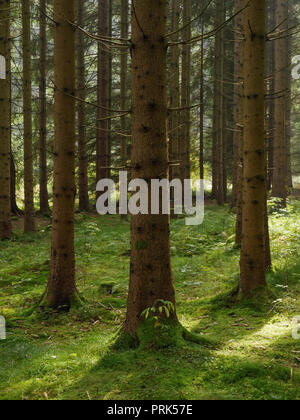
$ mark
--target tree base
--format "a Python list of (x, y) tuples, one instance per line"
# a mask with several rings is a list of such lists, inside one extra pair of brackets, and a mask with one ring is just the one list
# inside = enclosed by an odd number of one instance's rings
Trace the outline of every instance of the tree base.
[(40, 310), (45, 311), (49, 309), (55, 310), (59, 312), (68, 312), (72, 309), (81, 307), (84, 303), (84, 301), (77, 291), (72, 294), (68, 299), (69, 300), (63, 303), (61, 302), (57, 303), (49, 301), (49, 297), (48, 290), (46, 290), (46, 291), (42, 297), (42, 298), (37, 306)]
[(129, 332), (122, 330), (118, 333), (115, 341), (112, 346), (112, 349), (117, 350), (123, 350), (138, 349), (145, 350), (162, 349), (172, 347), (182, 347), (188, 342), (198, 344), (207, 348), (216, 348), (216, 343), (205, 337), (191, 333), (184, 328), (177, 320), (171, 319), (163, 319), (159, 320), (159, 325), (152, 319), (148, 319), (142, 321), (138, 329), (136, 336), (132, 336)]

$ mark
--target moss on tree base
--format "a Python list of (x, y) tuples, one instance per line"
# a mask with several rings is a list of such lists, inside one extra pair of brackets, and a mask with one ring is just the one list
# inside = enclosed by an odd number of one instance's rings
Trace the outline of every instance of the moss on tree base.
[(148, 319), (142, 321), (138, 329), (137, 334), (135, 337), (126, 331), (122, 330), (118, 333), (115, 341), (111, 347), (115, 350), (125, 350), (138, 348), (144, 350), (161, 349), (171, 347), (179, 347), (183, 346), (188, 342), (198, 344), (208, 348), (214, 347), (217, 345), (213, 341), (205, 337), (191, 333), (184, 328), (177, 320), (171, 319), (163, 319), (159, 320), (159, 325), (152, 319)]

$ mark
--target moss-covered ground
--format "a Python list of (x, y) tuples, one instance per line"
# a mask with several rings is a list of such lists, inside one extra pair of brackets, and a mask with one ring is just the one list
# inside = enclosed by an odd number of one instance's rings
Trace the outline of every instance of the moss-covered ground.
[(49, 270), (50, 225), (47, 219), (41, 220), (38, 233), (24, 236), (18, 228), (12, 241), (0, 243), (0, 314), (6, 317), (8, 325), (7, 340), (0, 341), (0, 399), (133, 399), (300, 399), (300, 341), (292, 338), (292, 319), (300, 314), (300, 201), (291, 201), (287, 210), (276, 211), (276, 206), (270, 205), (270, 221), (273, 261), (273, 271), (267, 275), (271, 297), (235, 303), (230, 294), (237, 284), (239, 271), (239, 251), (234, 244), (234, 215), (228, 210), (211, 205), (206, 208), (206, 216), (203, 225), (198, 227), (186, 227), (183, 218), (172, 222), (172, 256), (180, 322), (190, 331), (217, 342), (213, 349), (187, 342), (179, 346), (160, 349), (142, 348), (127, 350), (113, 350), (110, 346), (125, 317), (129, 264), (129, 221), (120, 221), (119, 217), (102, 217), (91, 214), (76, 215), (76, 228), (77, 281), (81, 296), (85, 298), (85, 305), (65, 314), (49, 313), (36, 310), (29, 316), (28, 311), (38, 300), (45, 289)]

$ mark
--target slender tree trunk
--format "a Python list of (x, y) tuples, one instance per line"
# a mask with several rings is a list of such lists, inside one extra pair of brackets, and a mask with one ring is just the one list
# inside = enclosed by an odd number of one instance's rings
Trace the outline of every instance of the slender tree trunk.
[(11, 203), (10, 207), (11, 209), (11, 213), (17, 216), (23, 216), (24, 212), (20, 209), (19, 208), (16, 201), (16, 172), (13, 155), (11, 151), (10, 160), (10, 199)]
[[(218, 30), (216, 37), (216, 75), (217, 81), (216, 114), (217, 121), (216, 122), (217, 148), (216, 152), (217, 160), (217, 170), (218, 174), (217, 179), (217, 201), (219, 205), (224, 205), (224, 147), (225, 143), (224, 122), (224, 82), (223, 84), (224, 76), (224, 31)], [(216, 16), (217, 26), (219, 27), (225, 20), (225, 5), (224, 0), (218, 0), (217, 3)]]
[[(269, 95), (267, 107), (267, 153), (267, 162), (268, 160), (267, 168), (267, 190), (271, 191), (272, 187), (273, 175), (274, 161), (273, 156), (274, 148), (273, 150), (274, 142), (274, 77), (275, 79), (274, 63), (275, 43), (270, 41), (267, 45), (267, 66), (268, 88), (268, 95)], [(273, 2), (269, 6), (267, 19), (268, 23), (268, 31), (272, 31), (276, 27), (275, 18), (275, 8)]]
[(74, 209), (75, 187), (75, 102), (73, 97), (75, 92), (75, 33), (73, 28), (67, 21), (74, 22), (75, 14), (75, 0), (54, 0), (54, 19), (57, 23), (54, 30), (54, 77), (55, 81), (54, 114), (55, 135), (54, 140), (54, 174), (52, 231), (50, 275), (45, 300), (47, 305), (54, 307), (70, 307), (77, 292), (75, 282), (74, 232)]
[[(245, 41), (244, 46), (244, 162), (243, 191), (243, 217), (241, 263), (241, 291), (243, 296), (247, 296), (253, 291), (261, 286), (266, 286), (265, 271), (266, 260), (265, 251), (265, 219), (266, 177), (264, 114), (265, 107), (264, 98), (265, 54), (266, 19), (266, 0), (253, 0), (243, 12), (243, 21)], [(248, 0), (243, 0), (243, 6), (248, 5)]]
[[(84, 35), (82, 31), (78, 30), (76, 34), (77, 48), (76, 47), (77, 55), (77, 96), (81, 99), (77, 103), (77, 113), (78, 135), (78, 141), (79, 189), (79, 208), (80, 212), (89, 210), (88, 179), (88, 159), (86, 147), (87, 138), (86, 135), (86, 107), (85, 103), (86, 97), (85, 76)], [(77, 0), (77, 10), (78, 24), (80, 27), (84, 27), (84, 4), (81, 0)]]
[[(199, 126), (200, 131), (199, 158), (200, 180), (204, 180), (204, 124), (204, 41), (202, 38), (201, 43), (200, 52), (201, 56), (200, 61), (200, 128)], [(202, 16), (201, 28), (202, 36), (204, 32), (204, 19)]]
[[(104, 120), (108, 117), (107, 108), (108, 98), (109, 76), (107, 71), (108, 67), (108, 53), (105, 46), (99, 42), (98, 47), (98, 102), (97, 124), (96, 157), (96, 171), (97, 183), (100, 179), (107, 178), (109, 162), (107, 161), (108, 151), (108, 133), (109, 127), (108, 120)], [(108, 0), (98, 0), (98, 32), (99, 36), (108, 36)]]
[[(167, 0), (140, 0), (134, 2), (132, 19), (132, 156), (133, 178), (139, 178), (147, 180), (150, 189), (151, 179), (168, 178), (167, 115), (167, 87), (166, 66), (167, 52), (165, 35), (166, 31)], [(150, 215), (132, 215), (131, 236), (131, 256), (130, 279), (127, 314), (124, 330), (136, 338), (138, 328), (142, 320), (141, 314), (146, 308), (151, 307), (160, 299), (172, 302), (175, 306), (175, 294), (172, 275), (170, 254), (169, 215)], [(177, 319), (175, 310), (171, 315), (171, 319)], [(149, 207), (151, 209), (151, 197)]]
[(39, 177), (40, 187), (40, 213), (49, 213), (50, 211), (48, 199), (47, 179), (47, 153), (46, 149), (47, 133), (47, 111), (46, 88), (46, 68), (47, 62), (46, 51), (47, 47), (46, 30), (46, 0), (40, 0), (40, 37), (39, 41), (40, 53), (40, 72), (39, 95), (40, 99), (39, 122), (39, 141), (40, 153), (39, 157), (40, 169)]
[[(236, 243), (239, 244), (242, 238), (242, 191), (243, 169), (243, 50), (244, 44), (242, 40), (243, 28), (242, 14), (240, 13), (235, 20), (235, 34), (234, 65), (235, 80), (234, 95), (235, 106), (234, 111), (235, 130), (234, 135), (234, 170), (233, 191), (232, 206), (237, 208), (236, 233)], [(242, 10), (242, 0), (235, 0), (235, 11)]]
[[(274, 160), (273, 183), (273, 188), (272, 192), (273, 196), (282, 199), (282, 205), (285, 206), (288, 193), (287, 155), (286, 125), (285, 127), (286, 119), (287, 81), (287, 42), (285, 38), (275, 40), (275, 96), (275, 115), (274, 138)], [(276, 25), (280, 25), (280, 29), (283, 30), (287, 28), (287, 24), (288, 10), (286, 1), (276, 0)]]
[[(179, 133), (182, 131), (179, 129), (180, 121), (180, 113), (176, 111), (172, 111), (170, 115), (169, 150), (169, 156), (171, 163), (169, 174), (170, 180), (176, 179), (180, 179), (181, 176), (179, 163), (181, 158), (180, 153)], [(170, 97), (170, 108), (180, 108), (180, 51), (179, 46), (173, 46), (170, 52), (170, 81), (169, 85)], [(179, 32), (180, 6), (178, 0), (172, 0), (172, 4), (171, 17), (172, 21), (171, 30), (174, 34), (171, 38), (172, 42), (178, 42), (179, 38)], [(173, 219), (177, 217), (174, 212), (174, 195), (172, 190), (171, 199), (171, 213)]]
[(29, 232), (35, 231), (34, 206), (33, 179), (33, 161), (32, 138), (32, 99), (31, 84), (32, 80), (31, 61), (31, 40), (30, 33), (31, 35), (30, 16), (30, 0), (22, 0), (22, 17), (23, 39), (23, 104), (24, 126), (24, 184), (25, 206), (24, 231)]
[[(182, 66), (181, 105), (184, 109), (181, 114), (181, 131), (180, 142), (182, 166), (182, 179), (190, 179), (191, 176), (190, 171), (190, 145), (191, 113), (189, 108), (190, 106), (190, 95), (191, 73), (191, 48), (190, 44), (184, 44), (182, 48)], [(185, 41), (191, 39), (191, 25), (189, 25), (191, 18), (191, 0), (183, 0), (183, 24), (185, 28), (182, 32), (184, 42)]]
[[(127, 96), (127, 76), (128, 56), (126, 52), (122, 52), (121, 59), (121, 75), (120, 79), (121, 83), (120, 94), (120, 110), (126, 110), (128, 105)], [(127, 164), (128, 154), (128, 147), (126, 134), (127, 124), (127, 119), (124, 115), (121, 119), (121, 131), (122, 135), (121, 144), (121, 166), (125, 168)], [(128, 38), (128, 15), (129, 13), (128, 0), (122, 0), (121, 9), (121, 38), (126, 39)]]
[(11, 154), (10, 145), (11, 138), (10, 117), (11, 102), (10, 87), (11, 82), (10, 65), (10, 1), (0, 2), (0, 54), (6, 59), (6, 72), (5, 79), (0, 79), (0, 113), (1, 117), (0, 134), (0, 240), (10, 238), (12, 232), (12, 228), (10, 216), (10, 158)]

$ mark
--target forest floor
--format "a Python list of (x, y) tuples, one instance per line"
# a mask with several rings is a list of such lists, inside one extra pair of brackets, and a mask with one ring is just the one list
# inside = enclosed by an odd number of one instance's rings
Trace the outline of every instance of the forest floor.
[(48, 219), (41, 220), (38, 233), (23, 235), (19, 221), (13, 240), (0, 244), (0, 313), (6, 317), (8, 322), (7, 340), (0, 341), (0, 399), (60, 399), (213, 399), (300, 399), (300, 340), (292, 339), (292, 319), (300, 314), (300, 201), (290, 201), (287, 210), (276, 211), (276, 206), (270, 203), (270, 221), (273, 261), (273, 271), (268, 274), (268, 282), (273, 294), (268, 300), (233, 303), (229, 298), (231, 290), (237, 285), (239, 274), (239, 251), (234, 244), (234, 232), (235, 218), (228, 208), (207, 207), (203, 225), (198, 227), (186, 227), (183, 218), (172, 222), (172, 256), (180, 322), (189, 330), (218, 341), (215, 348), (207, 349), (195, 344), (158, 350), (134, 350), (112, 351), (109, 346), (125, 317), (129, 264), (129, 221), (120, 221), (118, 217), (102, 217), (91, 214), (76, 215), (76, 247), (78, 288), (86, 300), (86, 305), (67, 314), (35, 312), (28, 317), (23, 312), (36, 303), (45, 289), (49, 270), (50, 227)]

